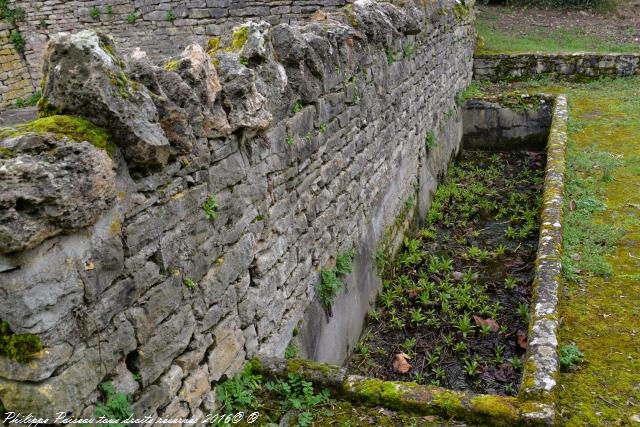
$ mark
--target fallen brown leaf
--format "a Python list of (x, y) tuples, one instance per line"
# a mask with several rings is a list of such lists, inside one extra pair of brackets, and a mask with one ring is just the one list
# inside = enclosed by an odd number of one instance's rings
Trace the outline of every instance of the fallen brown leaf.
[(476, 315), (473, 315), (473, 318), (477, 326), (489, 326), (491, 330), (491, 331), (496, 332), (499, 330), (499, 324), (493, 319), (484, 319)]
[(523, 349), (527, 349), (528, 345), (526, 333), (522, 330), (518, 330), (517, 333), (517, 340), (518, 346), (522, 348)]
[(577, 209), (577, 205), (575, 200), (571, 200), (569, 206), (570, 211), (573, 212)]
[(398, 373), (403, 374), (407, 373), (412, 369), (412, 365), (407, 362), (410, 357), (403, 352), (394, 355), (393, 366), (394, 371)]

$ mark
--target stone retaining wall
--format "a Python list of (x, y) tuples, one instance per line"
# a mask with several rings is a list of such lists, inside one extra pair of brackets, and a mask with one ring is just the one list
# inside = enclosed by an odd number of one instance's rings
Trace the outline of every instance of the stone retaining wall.
[(493, 81), (508, 80), (525, 80), (540, 75), (577, 80), (583, 80), (601, 77), (624, 77), (640, 74), (640, 54), (606, 54), (584, 53), (555, 53), (551, 54), (535, 53), (519, 53), (517, 54), (476, 54), (474, 60), (474, 78), (478, 80), (489, 80)]
[[(242, 21), (253, 18), (262, 19), (273, 24), (297, 22), (308, 17), (318, 10), (334, 10), (346, 4), (351, 0), (239, 0), (109, 0), (105, 1), (85, 0), (66, 1), (56, 0), (14, 0), (9, 3), (14, 8), (19, 7), (25, 9), (26, 18), (16, 24), (26, 41), (25, 56), (31, 77), (26, 94), (30, 94), (42, 78), (42, 57), (47, 41), (51, 35), (60, 32), (73, 32), (88, 28), (112, 34), (124, 52), (137, 47), (143, 48), (154, 60), (177, 54), (189, 44), (195, 42), (205, 46), (209, 38), (223, 34)], [(24, 92), (25, 83), (20, 83), (0, 76), (0, 84), (9, 87), (12, 92)], [(0, 64), (9, 61), (13, 54), (0, 49)], [(0, 48), (5, 49), (4, 33), (0, 26)], [(7, 97), (7, 102), (14, 101), (17, 97)]]
[[(343, 357), (379, 284), (372, 263), (379, 244), (396, 241), (414, 212), (426, 213), (433, 188), (461, 139), (461, 112), (454, 99), (470, 82), (474, 39), (473, 11), (446, 0), (401, 9), (388, 3), (359, 0), (344, 13), (302, 26), (249, 23), (209, 43), (211, 60), (197, 44), (158, 68), (139, 50), (123, 57), (109, 39), (91, 32), (57, 36), (47, 49), (41, 113), (79, 116), (107, 130), (113, 139), (105, 143), (104, 134), (77, 118), (56, 115), (32, 125), (0, 133), (0, 190), (4, 196), (0, 232), (0, 317), (17, 334), (36, 334), (46, 349), (27, 365), (0, 356), (0, 400), (6, 409), (52, 418), (58, 410), (90, 416), (100, 394), (96, 386), (107, 379), (133, 397), (136, 414), (186, 418), (214, 409), (214, 383), (238, 370), (246, 358), (258, 353), (281, 357), (297, 329), (301, 347), (314, 358), (332, 360)], [(355, 250), (354, 273), (346, 278), (347, 288), (329, 310), (319, 309), (316, 292), (320, 268), (332, 268), (338, 251)], [(437, 147), (426, 150), (425, 137), (431, 130), (438, 136)]]
[(17, 99), (21, 99), (32, 94), (35, 88), (34, 80), (30, 74), (27, 64), (23, 56), (17, 51), (10, 39), (11, 31), (16, 29), (8, 23), (0, 22), (0, 110), (12, 105)]

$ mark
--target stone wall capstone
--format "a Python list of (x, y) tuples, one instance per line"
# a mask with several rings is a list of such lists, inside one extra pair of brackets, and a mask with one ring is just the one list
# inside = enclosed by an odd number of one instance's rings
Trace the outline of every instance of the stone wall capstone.
[[(380, 286), (373, 262), (380, 244), (397, 245), (413, 215), (425, 216), (435, 185), (461, 140), (461, 111), (454, 99), (471, 81), (474, 36), (472, 3), (463, 9), (453, 0), (420, 3), (404, 2), (404, 7), (367, 0), (356, 0), (352, 7), (295, 25), (248, 22), (211, 41), (207, 52), (197, 43), (157, 66), (139, 49), (122, 56), (118, 44), (104, 34), (88, 31), (54, 36), (46, 48), (41, 113), (50, 116), (36, 123), (0, 132), (0, 195), (17, 184), (28, 190), (15, 197), (0, 199), (5, 215), (0, 230), (0, 320), (6, 321), (15, 334), (36, 334), (46, 349), (25, 365), (0, 356), (0, 400), (6, 409), (52, 419), (61, 411), (90, 418), (100, 394), (97, 385), (109, 380), (121, 391), (131, 395), (136, 416), (189, 417), (215, 410), (215, 383), (239, 371), (246, 359), (256, 354), (282, 357), (294, 335), (305, 355), (318, 360), (341, 360), (357, 338), (363, 317)], [(320, 268), (332, 268), (338, 251), (355, 251), (354, 271), (330, 311), (322, 308), (316, 294)], [(76, 119), (87, 130), (86, 121), (105, 129), (112, 138), (107, 144), (95, 128), (89, 136), (69, 131)], [(39, 191), (31, 176), (46, 176), (55, 188), (55, 199)], [(437, 145), (425, 144), (425, 136), (434, 132)], [(46, 222), (48, 233), (35, 233), (36, 227)], [(29, 237), (28, 245), (18, 246), (25, 232)], [(65, 129), (55, 126), (64, 117)]]

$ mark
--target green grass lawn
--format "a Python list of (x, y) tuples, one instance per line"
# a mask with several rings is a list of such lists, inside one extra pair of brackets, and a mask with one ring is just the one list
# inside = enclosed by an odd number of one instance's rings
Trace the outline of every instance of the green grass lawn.
[(567, 155), (567, 177), (565, 191), (563, 276), (564, 280), (560, 301), (560, 345), (576, 344), (584, 354), (586, 360), (574, 371), (561, 373), (557, 389), (558, 424), (565, 426), (596, 426), (637, 425), (634, 419), (640, 418), (640, 77), (613, 80), (602, 80), (580, 84), (542, 80), (525, 82), (507, 86), (484, 85), (484, 90), (514, 90), (529, 92), (568, 93), (570, 110)]
[(559, 29), (544, 27), (537, 27), (519, 28), (519, 34), (516, 35), (500, 28), (498, 24), (500, 17), (495, 11), (484, 9), (477, 19), (476, 27), (478, 34), (484, 41), (484, 47), (478, 49), (478, 53), (507, 53), (540, 52), (548, 53), (561, 52), (569, 52), (628, 53), (632, 52), (640, 53), (639, 45), (620, 43), (613, 40), (599, 39), (574, 30)]

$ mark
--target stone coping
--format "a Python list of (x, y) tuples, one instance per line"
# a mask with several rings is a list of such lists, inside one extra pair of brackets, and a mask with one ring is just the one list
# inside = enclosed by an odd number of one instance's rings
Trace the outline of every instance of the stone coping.
[(547, 148), (547, 160), (541, 217), (541, 225), (536, 265), (534, 275), (531, 317), (528, 337), (529, 342), (523, 382), (521, 393), (525, 395), (549, 394), (555, 388), (559, 365), (557, 350), (558, 343), (557, 336), (558, 323), (557, 308), (561, 274), (562, 228), (562, 219), (565, 173), (565, 155), (567, 139), (568, 113), (567, 95), (558, 95), (555, 100), (552, 123)]
[(542, 53), (538, 52), (489, 54), (476, 52), (474, 56), (474, 78), (478, 80), (503, 81), (525, 80), (540, 75), (547, 75), (559, 78), (582, 81), (602, 77), (626, 77), (640, 74), (640, 53), (595, 53), (585, 52), (563, 53)]

